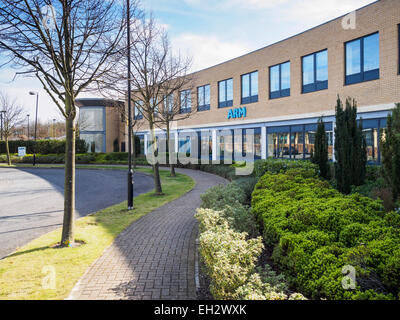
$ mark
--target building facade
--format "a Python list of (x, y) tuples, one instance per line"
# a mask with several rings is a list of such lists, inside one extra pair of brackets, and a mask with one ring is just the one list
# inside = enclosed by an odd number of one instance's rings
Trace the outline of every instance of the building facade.
[[(338, 95), (343, 100), (350, 96), (357, 101), (359, 122), (362, 122), (367, 144), (368, 162), (380, 163), (379, 132), (385, 127), (387, 115), (400, 99), (400, 0), (380, 0), (355, 11), (289, 38), (242, 56), (194, 73), (195, 89), (189, 93), (185, 91), (179, 95), (185, 97), (181, 112), (186, 112), (188, 108), (196, 108), (197, 112), (187, 119), (177, 122), (172, 132), (175, 138), (184, 140), (174, 145), (177, 152), (185, 143), (184, 132), (195, 131), (201, 140), (201, 148), (209, 150), (210, 159), (216, 160), (225, 151), (234, 151), (236, 146), (225, 142), (232, 140), (234, 129), (244, 133), (249, 129), (255, 129), (255, 158), (268, 158), (309, 159), (314, 146), (315, 133), (318, 119), (322, 116), (329, 139), (329, 157), (334, 160), (335, 105)], [(140, 113), (135, 108), (135, 116), (140, 126), (137, 132), (143, 143), (145, 153), (148, 146), (149, 136), (145, 119), (140, 120)]]
[(79, 117), (78, 121), (79, 131), (79, 135), (81, 139), (85, 140), (89, 148), (88, 152), (106, 152), (125, 151), (125, 123), (118, 108), (123, 108), (123, 102), (118, 102), (104, 99), (90, 98), (77, 99), (76, 103), (79, 109)]

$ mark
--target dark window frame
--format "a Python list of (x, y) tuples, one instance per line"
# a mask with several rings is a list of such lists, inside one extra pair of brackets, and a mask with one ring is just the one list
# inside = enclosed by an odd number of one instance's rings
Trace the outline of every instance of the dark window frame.
[(398, 24), (398, 75), (400, 75), (400, 24)]
[[(141, 110), (137, 108), (137, 104), (139, 104), (138, 101), (135, 101), (134, 103), (134, 120), (141, 120), (143, 119), (143, 115), (141, 111), (139, 111)], [(138, 115), (135, 114), (136, 113), (135, 111), (138, 110)]]
[[(291, 61), (289, 60), (287, 61), (273, 65), (269, 67), (269, 98), (270, 100), (275, 99), (287, 97), (289, 97), (291, 93), (291, 79), (292, 81), (291, 72)], [(290, 74), (290, 88), (286, 89), (282, 89), (282, 65), (287, 64), (285, 63), (289, 63), (290, 67), (289, 66)], [(279, 90), (277, 91), (271, 91), (271, 69), (278, 66), (279, 66)]]
[(210, 90), (210, 99), (211, 97), (211, 88), (210, 84), (205, 84), (207, 85), (198, 86), (197, 89), (197, 110), (200, 111), (205, 111), (210, 110), (210, 104), (206, 104), (202, 105), (199, 104), (199, 98), (198, 100), (199, 94), (199, 89), (202, 88), (203, 88), (203, 96), (204, 102), (206, 101), (205, 96), (206, 98), (206, 92), (205, 88), (208, 86)]
[[(304, 94), (319, 91), (328, 89), (328, 80), (322, 81), (317, 81), (317, 53), (321, 53), (326, 51), (328, 55), (328, 50), (326, 47), (325, 49), (306, 55), (301, 57), (301, 62), (302, 94)], [(313, 56), (314, 78), (314, 82), (306, 85), (304, 85), (304, 71), (303, 64), (304, 58), (311, 57), (309, 56)]]
[(187, 94), (187, 92), (189, 93), (190, 101), (192, 105), (191, 89), (187, 89), (179, 92), (180, 96), (179, 95), (180, 101), (180, 113), (182, 114), (191, 112), (191, 104), (189, 108), (188, 106), (187, 108), (187, 102), (186, 100), (185, 107), (186, 108), (182, 108), (182, 93)]
[[(255, 73), (257, 73), (257, 78), (258, 76), (258, 70), (257, 70), (241, 75), (241, 105), (246, 104), (258, 102), (258, 98), (259, 96), (258, 94), (256, 95), (251, 96), (252, 87), (252, 83), (251, 79), (252, 79), (251, 75)], [(243, 97), (243, 77), (246, 77), (244, 76), (249, 76), (249, 93), (251, 95), (247, 97)], [(257, 81), (257, 85), (259, 82), (260, 81)], [(257, 87), (257, 92), (259, 92), (258, 89)]]
[[(218, 81), (218, 108), (232, 107), (233, 105), (233, 99), (231, 100), (227, 100), (227, 81), (232, 80), (232, 96), (233, 94), (233, 78), (230, 78), (226, 79)], [(225, 100), (221, 102), (220, 95), (220, 84), (223, 83), (224, 83), (225, 89)]]
[[(379, 58), (379, 68), (374, 70), (364, 71), (364, 39), (370, 36), (377, 34), (379, 35), (379, 51), (380, 49), (380, 32), (376, 31), (367, 35), (357, 38), (351, 40), (344, 43), (344, 74), (345, 78), (344, 82), (345, 86), (359, 83), (376, 80), (380, 79), (380, 55)], [(347, 44), (354, 42), (360, 40), (360, 73), (355, 74), (347, 76)]]

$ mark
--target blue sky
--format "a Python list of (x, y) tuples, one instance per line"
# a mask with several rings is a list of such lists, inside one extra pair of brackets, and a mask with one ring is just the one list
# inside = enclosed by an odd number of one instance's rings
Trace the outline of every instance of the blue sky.
[[(152, 11), (159, 23), (164, 26), (169, 35), (173, 48), (193, 57), (193, 71), (211, 66), (260, 48), (298, 33), (375, 1), (376, 0), (141, 0), (146, 10)], [(39, 91), (40, 95), (39, 118), (45, 120), (56, 118), (62, 119), (57, 109), (43, 90), (37, 80), (20, 78), (12, 82), (14, 71), (3, 68), (0, 72), (0, 90), (18, 98), (21, 104), (25, 106), (27, 113), (34, 114), (35, 98), (27, 93), (31, 90)]]

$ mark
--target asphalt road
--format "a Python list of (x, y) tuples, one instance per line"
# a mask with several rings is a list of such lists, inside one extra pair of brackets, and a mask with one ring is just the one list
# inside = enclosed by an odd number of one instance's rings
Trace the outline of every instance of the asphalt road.
[[(0, 168), (0, 259), (13, 252), (19, 247), (41, 235), (62, 226), (63, 209), (64, 169), (20, 168)], [(127, 172), (119, 170), (95, 170), (77, 169), (76, 174), (76, 218), (81, 217), (126, 200), (127, 194)], [(135, 182), (134, 186), (135, 196), (153, 189), (153, 178), (141, 173), (135, 173)]]

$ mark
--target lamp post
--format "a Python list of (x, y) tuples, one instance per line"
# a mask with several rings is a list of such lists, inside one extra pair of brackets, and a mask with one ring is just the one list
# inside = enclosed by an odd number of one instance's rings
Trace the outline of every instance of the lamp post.
[(30, 115), (31, 114), (27, 114), (27, 118), (28, 124), (27, 131), (28, 129), (27, 135), (28, 141), (30, 137), (29, 119)]
[(36, 147), (37, 129), (37, 125), (38, 107), (38, 100), (39, 94), (38, 92), (30, 91), (29, 94), (32, 95), (36, 95), (36, 109), (35, 122), (34, 139), (34, 147), (33, 162), (33, 166), (35, 166), (36, 162)]
[(131, 83), (130, 79), (131, 75), (131, 55), (130, 32), (130, 0), (127, 0), (127, 58), (128, 66), (127, 70), (128, 74), (128, 200), (128, 210), (133, 210), (133, 181), (132, 160), (132, 145), (131, 128), (132, 124), (131, 113)]
[(5, 115), (6, 111), (2, 110), (4, 111), (0, 111), (0, 140), (3, 140), (3, 112)]

